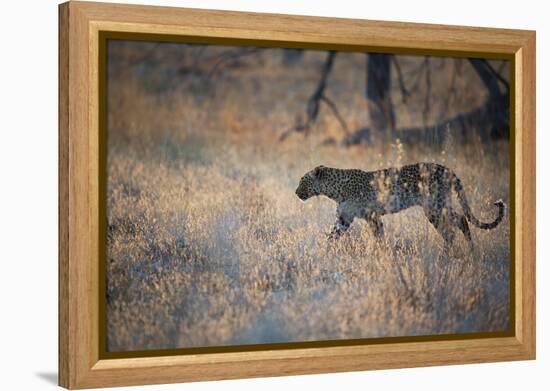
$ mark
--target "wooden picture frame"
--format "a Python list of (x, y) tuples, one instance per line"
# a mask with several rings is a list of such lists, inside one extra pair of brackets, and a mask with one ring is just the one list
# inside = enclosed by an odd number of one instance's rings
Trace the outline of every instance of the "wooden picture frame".
[[(69, 388), (84, 388), (318, 373), (530, 359), (535, 359), (535, 33), (529, 31), (326, 18), (81, 2), (71, 2), (59, 5), (59, 385)], [(458, 56), (508, 57), (513, 63), (511, 128), (515, 129), (513, 147), (515, 183), (511, 183), (515, 200), (512, 250), (514, 257), (514, 290), (513, 294), (515, 325), (512, 335), (495, 338), (486, 338), (380, 343), (357, 345), (208, 353), (151, 357), (103, 358), (100, 351), (100, 303), (98, 299), (102, 285), (99, 264), (101, 225), (99, 221), (102, 187), (100, 179), (104, 155), (100, 141), (100, 113), (103, 109), (99, 95), (100, 34), (106, 32), (154, 34), (165, 37), (193, 37), (206, 40), (230, 39), (241, 42), (254, 41), (269, 42), (273, 45), (369, 49), (374, 51), (422, 54), (450, 54)]]

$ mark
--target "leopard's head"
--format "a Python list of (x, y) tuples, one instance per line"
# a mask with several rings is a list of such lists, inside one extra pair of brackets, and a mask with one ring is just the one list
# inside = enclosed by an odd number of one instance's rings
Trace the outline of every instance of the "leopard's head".
[(308, 172), (301, 178), (298, 186), (295, 192), (298, 197), (303, 201), (304, 201), (314, 196), (320, 195), (322, 191), (322, 181), (326, 167), (321, 165), (312, 170)]

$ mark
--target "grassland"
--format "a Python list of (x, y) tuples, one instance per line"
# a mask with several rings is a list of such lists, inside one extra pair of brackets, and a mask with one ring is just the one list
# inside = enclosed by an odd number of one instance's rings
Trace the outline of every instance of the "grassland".
[[(335, 218), (335, 203), (323, 197), (302, 202), (293, 194), (301, 176), (316, 165), (376, 169), (420, 161), (439, 162), (452, 168), (462, 179), (475, 215), (490, 221), (496, 212), (492, 203), (500, 197), (509, 205), (509, 173), (508, 142), (453, 142), (452, 128), (444, 147), (410, 146), (399, 143), (350, 146), (322, 143), (328, 137), (341, 137), (337, 121), (324, 112), (308, 138), (298, 133), (279, 143), (278, 136), (292, 124), (315, 85), (324, 54), (307, 52), (302, 66), (281, 65), (279, 51), (266, 50), (216, 74), (216, 56), (200, 48), (174, 45), (128, 44), (110, 47), (108, 119), (107, 270), (108, 351), (114, 351), (399, 336), (500, 331), (509, 328), (509, 219), (490, 232), (473, 229), (475, 249), (471, 254), (460, 236), (451, 253), (444, 253), (442, 240), (420, 210), (413, 209), (383, 218), (387, 235), (383, 243), (376, 243), (366, 225), (357, 220), (348, 233), (336, 242), (326, 239)], [(328, 88), (351, 126), (360, 127), (368, 121), (363, 93), (364, 54), (348, 54), (338, 59)], [(482, 87), (465, 68), (453, 98), (452, 110), (467, 110), (483, 100)], [(397, 118), (408, 126), (419, 123), (421, 98), (396, 103)], [(450, 59), (442, 62), (440, 81), (430, 87), (445, 94)], [(436, 100), (430, 120), (435, 122), (440, 114)], [(417, 58), (407, 58), (413, 68)]]

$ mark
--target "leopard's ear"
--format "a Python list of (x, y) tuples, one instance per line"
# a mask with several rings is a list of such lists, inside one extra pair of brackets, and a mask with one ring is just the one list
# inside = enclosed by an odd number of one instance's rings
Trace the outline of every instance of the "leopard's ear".
[(322, 178), (325, 167), (326, 166), (321, 165), (319, 166), (317, 166), (313, 171), (314, 178), (315, 177), (320, 179), (321, 178)]

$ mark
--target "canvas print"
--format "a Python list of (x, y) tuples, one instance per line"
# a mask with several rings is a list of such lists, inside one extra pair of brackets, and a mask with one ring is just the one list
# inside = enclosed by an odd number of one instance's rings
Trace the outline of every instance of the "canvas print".
[(511, 306), (511, 190), (510, 64), (507, 60), (441, 56), (151, 41), (108, 38), (106, 50), (106, 134), (105, 343), (107, 353), (328, 341), (367, 340), (400, 337), (489, 336), (513, 329)]

